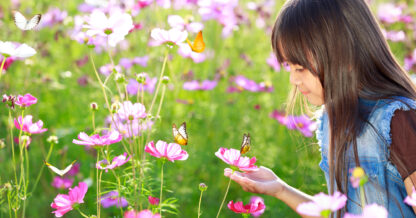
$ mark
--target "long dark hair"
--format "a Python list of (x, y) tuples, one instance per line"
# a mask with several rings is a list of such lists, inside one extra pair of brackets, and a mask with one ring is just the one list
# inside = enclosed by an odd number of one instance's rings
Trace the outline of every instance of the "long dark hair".
[(392, 99), (396, 96), (401, 96), (416, 100), (416, 89), (410, 78), (393, 56), (376, 20), (364, 0), (288, 0), (279, 13), (272, 32), (272, 46), (278, 60), (282, 63), (286, 61), (303, 66), (319, 78), (324, 90), (325, 109), (328, 115), (330, 132), (329, 157), (330, 193), (334, 193), (335, 185), (333, 181), (335, 177), (337, 189), (346, 194), (348, 172), (345, 155), (351, 145), (355, 155), (355, 162), (359, 166), (356, 138), (368, 123), (369, 113), (365, 113), (360, 105), (359, 99), (364, 99), (376, 101), (380, 99)]

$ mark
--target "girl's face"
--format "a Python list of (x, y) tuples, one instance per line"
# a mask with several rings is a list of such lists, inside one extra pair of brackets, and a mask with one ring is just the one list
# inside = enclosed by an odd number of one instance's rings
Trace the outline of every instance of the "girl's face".
[(290, 83), (297, 87), (297, 88), (306, 98), (309, 102), (313, 105), (319, 106), (324, 104), (324, 99), (323, 88), (321, 83), (318, 77), (313, 74), (307, 69), (297, 64), (293, 64), (288, 62), (290, 69)]

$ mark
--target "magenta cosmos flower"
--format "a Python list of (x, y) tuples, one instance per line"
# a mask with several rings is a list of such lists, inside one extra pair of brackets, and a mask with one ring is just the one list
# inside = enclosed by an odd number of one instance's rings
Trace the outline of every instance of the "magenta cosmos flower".
[(251, 214), (256, 213), (260, 211), (264, 211), (265, 207), (264, 203), (262, 201), (252, 202), (244, 206), (242, 201), (238, 202), (236, 202), (230, 201), (228, 204), (228, 208), (234, 212), (237, 213)]
[(51, 205), (52, 208), (57, 210), (52, 212), (53, 213), (54, 213), (56, 217), (61, 217), (66, 213), (72, 210), (74, 204), (79, 204), (84, 203), (83, 199), (88, 189), (87, 183), (81, 182), (77, 186), (72, 189), (70, 187), (68, 195), (63, 194), (59, 194), (55, 197), (54, 201)]
[(64, 178), (57, 176), (55, 176), (52, 183), (52, 186), (59, 189), (67, 189), (71, 187), (72, 187), (73, 181), (72, 179)]
[(188, 34), (186, 31), (182, 31), (174, 28), (169, 30), (165, 30), (158, 28), (156, 28), (151, 31), (151, 36), (155, 41), (156, 45), (160, 45), (166, 43), (171, 46), (176, 45), (179, 43), (184, 42), (188, 36)]
[(146, 209), (139, 212), (138, 213), (133, 210), (128, 211), (124, 213), (124, 218), (161, 218), (160, 214), (156, 213), (157, 214), (153, 214), (150, 210)]
[(108, 172), (108, 169), (113, 169), (117, 167), (121, 166), (128, 162), (130, 160), (131, 156), (130, 155), (127, 159), (127, 154), (126, 152), (122, 155), (121, 155), (114, 157), (111, 163), (108, 163), (108, 161), (104, 159), (96, 163), (96, 168), (101, 169), (105, 169), (106, 172)]
[(101, 136), (98, 134), (96, 134), (90, 137), (86, 133), (82, 132), (77, 136), (79, 140), (73, 139), (73, 143), (76, 144), (80, 145), (93, 146), (100, 146), (109, 145), (115, 143), (116, 143), (122, 140), (122, 135), (120, 135), (117, 131), (114, 131), (110, 132), (105, 135)]
[(145, 106), (140, 103), (131, 104), (133, 103), (129, 101), (124, 101), (124, 102), (119, 104), (119, 109), (117, 112), (118, 115), (121, 119), (126, 120), (133, 120), (146, 117)]
[(237, 168), (242, 171), (250, 171), (257, 170), (258, 167), (254, 165), (256, 161), (256, 158), (254, 157), (250, 159), (249, 157), (245, 157), (241, 156), (240, 151), (232, 148), (231, 149), (221, 148), (215, 153), (215, 155), (226, 163), (230, 165), (232, 169), (236, 169)]
[(323, 193), (320, 193), (314, 196), (312, 201), (299, 204), (297, 208), (296, 207), (296, 211), (303, 215), (321, 217), (319, 216), (328, 217), (331, 212), (334, 212), (344, 207), (346, 203), (347, 199), (347, 197), (343, 194), (337, 191), (332, 195), (327, 195)]
[(156, 197), (148, 196), (148, 200), (151, 205), (159, 205), (160, 199)]
[(37, 103), (37, 98), (36, 98), (30, 94), (28, 93), (23, 96), (19, 95), (18, 95), (17, 99), (15, 103), (15, 104), (20, 106), (23, 107), (27, 107), (33, 104)]
[(43, 126), (43, 121), (39, 120), (38, 122), (34, 123), (32, 123), (32, 115), (28, 115), (23, 118), (20, 115), (17, 120), (15, 118), (14, 121), (15, 127), (20, 130), (20, 129), (25, 132), (32, 134), (38, 134), (47, 131), (47, 128), (42, 128)]
[(387, 218), (388, 216), (388, 211), (383, 207), (376, 204), (371, 204), (365, 206), (362, 214), (360, 215), (351, 214), (347, 213), (345, 214), (344, 218)]
[(122, 197), (119, 197), (119, 193), (116, 191), (112, 191), (108, 193), (101, 197), (101, 203), (104, 209), (105, 208), (111, 207), (113, 206), (120, 207), (124, 207), (128, 206), (128, 203), (126, 199)]
[(184, 150), (181, 149), (181, 146), (175, 143), (168, 143), (160, 140), (156, 143), (156, 147), (153, 141), (149, 142), (145, 147), (145, 151), (147, 152), (151, 155), (158, 158), (165, 158), (170, 161), (174, 163), (174, 160), (186, 160), (188, 157), (188, 153)]
[[(258, 196), (252, 196), (250, 199), (250, 204), (259, 205), (257, 204), (262, 203), (264, 206), (264, 199)], [(251, 213), (252, 216), (257, 217), (261, 216), (264, 213), (265, 207), (261, 210), (256, 211), (258, 212)]]
[(288, 129), (293, 130), (295, 129), (301, 132), (304, 136), (308, 137), (312, 137), (313, 136), (313, 132), (315, 131), (317, 127), (317, 123), (316, 122), (311, 120), (308, 116), (304, 115), (296, 116), (290, 116), (292, 115), (287, 116), (283, 113), (278, 111), (279, 110), (274, 110), (270, 115), (270, 117), (277, 120), (280, 124), (285, 125)]

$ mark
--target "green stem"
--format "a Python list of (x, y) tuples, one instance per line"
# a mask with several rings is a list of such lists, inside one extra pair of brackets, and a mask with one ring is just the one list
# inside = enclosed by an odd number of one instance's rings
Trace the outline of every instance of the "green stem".
[(201, 205), (202, 197), (204, 191), (201, 191), (199, 202), (198, 213), (198, 218), (199, 218), (201, 214), (200, 209)]
[(218, 218), (224, 203), (229, 190), (230, 185), (231, 183), (231, 179), (230, 177), (229, 181), (225, 194), (220, 207), (217, 214), (216, 218)]
[(160, 209), (160, 215), (162, 218), (162, 204), (163, 188), (163, 171), (164, 165), (166, 160), (164, 159), (162, 163), (161, 172), (161, 181), (160, 196), (160, 201), (159, 205)]
[(365, 200), (365, 196), (364, 185), (360, 185), (359, 187), (360, 193), (360, 195), (361, 205), (362, 208), (363, 210), (366, 204)]
[(3, 57), (3, 60), (0, 67), (0, 80), (2, 76), (2, 74), (3, 69), (6, 59), (7, 59), (4, 55)]
[[(42, 164), (41, 170), (40, 171), (38, 175), (34, 185), (30, 193), (33, 193), (35, 191), (39, 181), (44, 169), (45, 165), (46, 164)], [(54, 143), (51, 143), (50, 146), (48, 153), (45, 159), (46, 162), (50, 161), (49, 160), (49, 158), (53, 149), (54, 145)]]
[(159, 103), (157, 112), (156, 117), (157, 119), (159, 116), (160, 112), (163, 102), (166, 90), (166, 84), (164, 84), (162, 89), (162, 93), (161, 98)]
[(92, 120), (93, 128), (94, 134), (96, 130), (95, 123), (95, 112), (93, 109), (92, 114)]
[(164, 73), (166, 64), (168, 57), (168, 50), (166, 50), (166, 52), (162, 67), (159, 78), (158, 85), (157, 85), (155, 93), (153, 97), (151, 105), (148, 111), (149, 111), (150, 114), (151, 112), (153, 107), (158, 94), (159, 89), (162, 82), (162, 80)]
[(11, 111), (9, 108), (9, 120), (10, 132), (12, 152), (12, 157), (13, 167), (15, 179), (15, 184), (17, 184), (17, 176), (15, 156), (14, 148), (13, 131), (13, 121), (11, 115)]
[(90, 217), (86, 215), (82, 212), (81, 211), (79, 208), (76, 208), (76, 209), (83, 217), (88, 218)]
[[(97, 217), (99, 218), (100, 216), (100, 189), (99, 187), (100, 183), (99, 174), (99, 170), (100, 169), (96, 168), (96, 178), (97, 194)], [(97, 161), (96, 163), (100, 162), (99, 161), (99, 153), (100, 153), (98, 149), (97, 151)]]

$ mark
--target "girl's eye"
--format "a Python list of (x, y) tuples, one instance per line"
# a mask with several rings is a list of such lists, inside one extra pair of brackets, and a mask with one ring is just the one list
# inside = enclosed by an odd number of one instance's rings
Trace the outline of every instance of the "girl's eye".
[(302, 72), (306, 69), (302, 68), (298, 68), (294, 70), (297, 72)]

